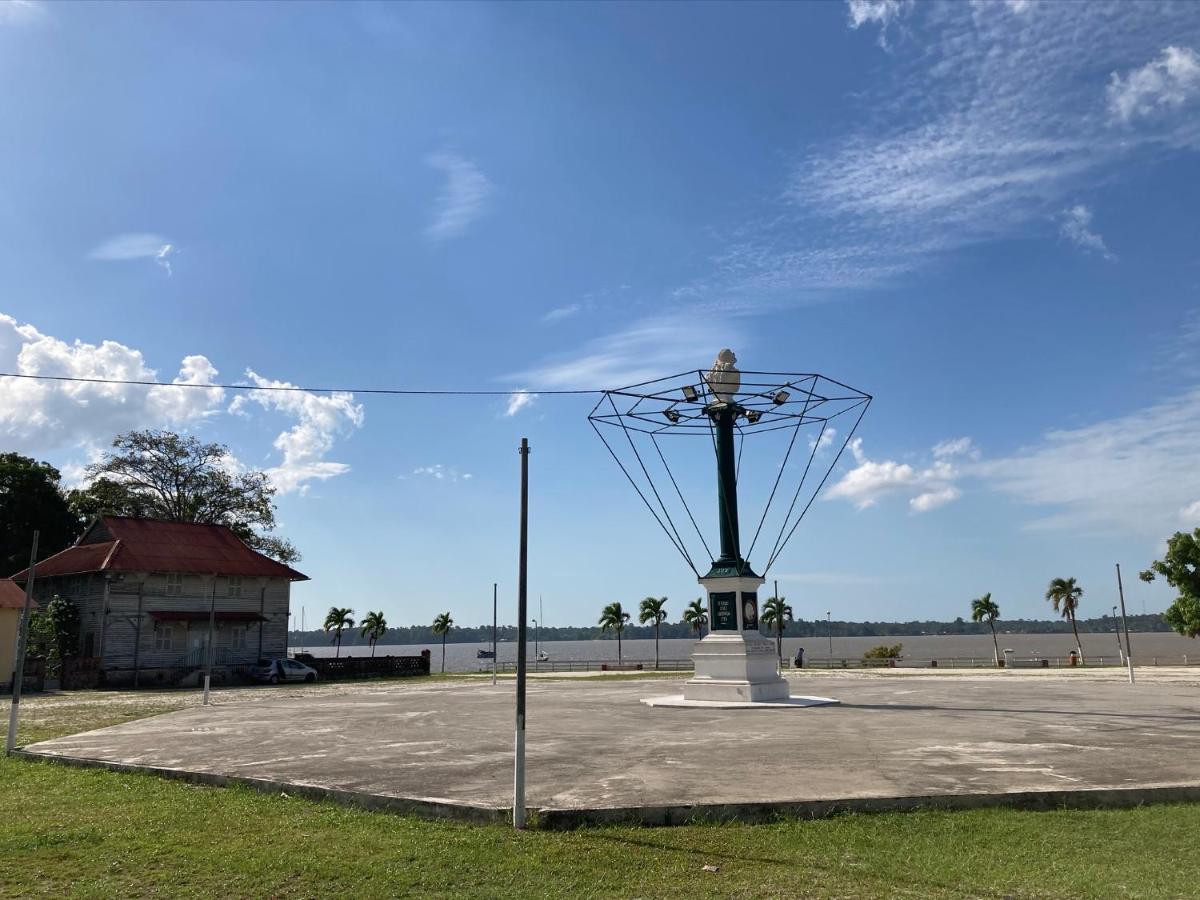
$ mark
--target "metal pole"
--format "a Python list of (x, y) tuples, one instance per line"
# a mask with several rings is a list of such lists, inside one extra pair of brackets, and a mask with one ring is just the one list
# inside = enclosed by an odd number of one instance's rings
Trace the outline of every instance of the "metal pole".
[(1134, 683), (1135, 679), (1130, 641), (1126, 615), (1122, 581), (1119, 562), (1116, 566), (1123, 629), (1125, 634), (1126, 660), (1129, 682)]
[(215, 613), (216, 576), (212, 577), (212, 582), (209, 625), (206, 668), (203, 685), (203, 705), (209, 705), (210, 699), (210, 690), (214, 651)]
[(17, 733), (19, 705), (22, 691), (24, 666), (32, 601), (39, 533), (36, 529), (33, 534), (30, 562), (26, 583), (25, 600), (21, 620), (19, 626), (12, 678), (12, 696), (6, 743), (6, 755), (11, 754), (15, 747)]
[(1118, 650), (1118, 655), (1119, 661), (1123, 664), (1124, 653), (1121, 644), (1120, 627), (1117, 615), (1118, 606), (1112, 606), (1114, 625), (1114, 634), (1116, 638)]
[(831, 622), (831, 611), (827, 611), (827, 633), (829, 644), (829, 655), (832, 665), (833, 653)]
[(526, 708), (526, 667), (527, 555), (528, 505), (528, 463), (529, 447), (527, 438), (522, 438), (520, 451), (521, 459), (520, 539), (519, 546), (517, 676), (513, 826), (521, 830), (526, 824), (525, 796), (525, 742)]
[(492, 685), (495, 686), (497, 682), (497, 670), (498, 666), (497, 659), (497, 583), (493, 584), (493, 621), (492, 644), (493, 671), (492, 674)]

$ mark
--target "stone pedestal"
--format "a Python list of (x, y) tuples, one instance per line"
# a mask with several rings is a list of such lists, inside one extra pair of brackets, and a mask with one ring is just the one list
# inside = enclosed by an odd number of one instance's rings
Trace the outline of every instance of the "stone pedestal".
[(693, 654), (695, 677), (684, 684), (684, 700), (738, 703), (788, 700), (790, 684), (779, 675), (774, 642), (758, 633), (758, 589), (765, 580), (759, 576), (735, 576), (700, 578), (707, 593), (710, 632), (697, 644)]

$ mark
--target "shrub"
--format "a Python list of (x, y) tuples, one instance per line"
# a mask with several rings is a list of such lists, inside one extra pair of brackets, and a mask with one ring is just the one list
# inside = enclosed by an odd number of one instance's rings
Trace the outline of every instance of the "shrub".
[(891, 646), (887, 645), (879, 645), (869, 649), (863, 655), (863, 660), (883, 660), (899, 658), (901, 656), (903, 643)]

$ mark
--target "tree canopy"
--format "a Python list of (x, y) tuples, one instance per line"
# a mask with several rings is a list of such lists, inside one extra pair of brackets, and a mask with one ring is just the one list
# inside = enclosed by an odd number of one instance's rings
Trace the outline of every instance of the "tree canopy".
[(69, 493), (70, 508), (85, 519), (104, 513), (178, 521), (226, 525), (253, 549), (287, 564), (299, 561), (299, 553), (290, 542), (268, 533), (276, 529), (274, 496), (277, 491), (264, 471), (240, 470), (226, 446), (162, 430), (143, 430), (118, 435), (101, 460), (86, 469), (92, 485)]
[(60, 490), (60, 472), (51, 465), (14, 453), (0, 454), (0, 563), (3, 567), (0, 577), (6, 577), (28, 566), (33, 530), (40, 531), (38, 559), (42, 559), (69, 547), (78, 535), (79, 521), (71, 511)]
[(1173, 630), (1192, 639), (1200, 635), (1200, 527), (1193, 532), (1177, 532), (1167, 541), (1167, 550), (1162, 559), (1153, 561), (1148, 569), (1140, 573), (1139, 577), (1144, 581), (1150, 582), (1160, 575), (1178, 592), (1177, 598), (1162, 616)]

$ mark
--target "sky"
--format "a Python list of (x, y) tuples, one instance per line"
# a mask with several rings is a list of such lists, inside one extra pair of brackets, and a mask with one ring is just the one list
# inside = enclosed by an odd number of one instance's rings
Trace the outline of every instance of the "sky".
[[(1114, 564), (1121, 562), (1131, 611), (1164, 609), (1170, 590), (1135, 579), (1174, 531), (1200, 526), (1200, 11), (1195, 3), (916, 2), (884, 0), (790, 4), (51, 3), (3, 0), (0, 20), (0, 372), (343, 390), (278, 393), (0, 380), (0, 431), (4, 448), (53, 462), (72, 486), (118, 431), (163, 426), (227, 444), (239, 465), (268, 470), (278, 488), (280, 529), (304, 554), (292, 612), (312, 623), (331, 605), (383, 610), (392, 624), (424, 624), (445, 609), (462, 625), (491, 621), (492, 584), (498, 582), (502, 622), (515, 620), (520, 438), (530, 439), (530, 593), (548, 625), (593, 624), (603, 604), (666, 595), (672, 622), (701, 589), (587, 422), (596, 397), (546, 392), (609, 389), (710, 365), (719, 348), (733, 347), (744, 370), (821, 373), (873, 395), (869, 410), (839, 458), (848, 430), (817, 455), (833, 471), (770, 573), (801, 619), (901, 620), (968, 616), (970, 599), (990, 591), (1006, 618), (1051, 616), (1043, 595), (1050, 578), (1075, 576), (1084, 588), (1081, 616), (1104, 615), (1117, 602)], [(674, 442), (671, 463), (710, 544), (717, 526), (712, 453), (700, 443)], [(778, 444), (748, 448), (742, 486), (743, 531), (763, 506), (780, 459)], [(524, 391), (510, 396), (392, 397), (361, 393), (370, 388)]]

